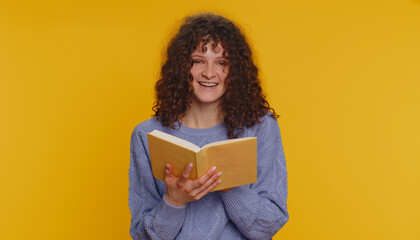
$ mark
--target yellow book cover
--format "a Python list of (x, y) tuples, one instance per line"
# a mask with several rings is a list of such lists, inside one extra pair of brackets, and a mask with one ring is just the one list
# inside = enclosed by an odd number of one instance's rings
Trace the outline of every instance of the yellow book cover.
[(194, 166), (190, 175), (190, 179), (195, 179), (201, 176), (211, 167), (216, 166), (217, 171), (222, 171), (220, 178), (222, 182), (211, 191), (215, 191), (247, 184), (255, 183), (257, 179), (257, 141), (256, 137), (251, 137), (232, 139), (215, 142), (206, 145), (201, 148), (192, 143), (182, 139), (160, 131), (155, 130), (148, 134), (148, 138), (149, 148), (152, 170), (154, 177), (163, 181), (165, 173), (166, 163), (171, 163), (173, 167), (173, 172), (175, 176), (180, 176), (188, 163), (193, 163)]

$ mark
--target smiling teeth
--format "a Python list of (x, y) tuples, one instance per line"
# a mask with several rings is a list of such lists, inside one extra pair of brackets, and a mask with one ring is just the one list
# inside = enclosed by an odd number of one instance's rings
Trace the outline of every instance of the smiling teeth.
[(217, 85), (216, 83), (211, 83), (199, 82), (200, 85), (208, 87), (213, 87)]

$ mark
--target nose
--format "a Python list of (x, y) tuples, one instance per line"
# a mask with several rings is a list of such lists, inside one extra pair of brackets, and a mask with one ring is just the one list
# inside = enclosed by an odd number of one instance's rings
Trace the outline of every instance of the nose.
[(216, 75), (216, 73), (214, 67), (210, 64), (206, 64), (206, 65), (203, 70), (202, 73), (202, 74), (205, 78), (210, 79), (214, 78)]

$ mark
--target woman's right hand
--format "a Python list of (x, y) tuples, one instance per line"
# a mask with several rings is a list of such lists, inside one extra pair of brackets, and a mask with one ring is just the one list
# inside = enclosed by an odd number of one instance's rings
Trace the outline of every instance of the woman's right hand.
[(166, 201), (170, 204), (174, 206), (183, 206), (187, 203), (193, 201), (199, 200), (220, 183), (221, 180), (217, 178), (221, 175), (221, 172), (216, 172), (216, 167), (211, 168), (202, 176), (194, 180), (189, 179), (189, 176), (193, 167), (192, 163), (188, 164), (180, 177), (173, 176), (173, 169), (171, 164), (167, 163), (165, 171), (165, 181), (167, 190), (165, 195)]

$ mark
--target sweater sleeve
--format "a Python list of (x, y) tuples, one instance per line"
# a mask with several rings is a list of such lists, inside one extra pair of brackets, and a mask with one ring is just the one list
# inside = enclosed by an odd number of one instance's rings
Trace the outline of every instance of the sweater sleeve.
[(287, 173), (285, 160), (279, 127), (276, 120), (268, 116), (257, 131), (257, 139), (258, 143), (257, 154), (257, 182), (251, 185), (240, 186), (232, 189), (226, 193), (221, 193), (222, 199), (227, 213), (229, 217), (235, 224), (241, 233), (249, 239), (270, 239), (288, 221), (289, 217), (286, 204), (287, 196)]
[(131, 144), (130, 151), (131, 155), (129, 173), (129, 207), (132, 215), (130, 231), (131, 237), (136, 240), (141, 239), (174, 239), (179, 232), (183, 224), (185, 215), (185, 207), (175, 207), (168, 204), (159, 192), (151, 170), (148, 152), (147, 142), (147, 138), (146, 134), (141, 132), (139, 126), (134, 129), (131, 139)]

